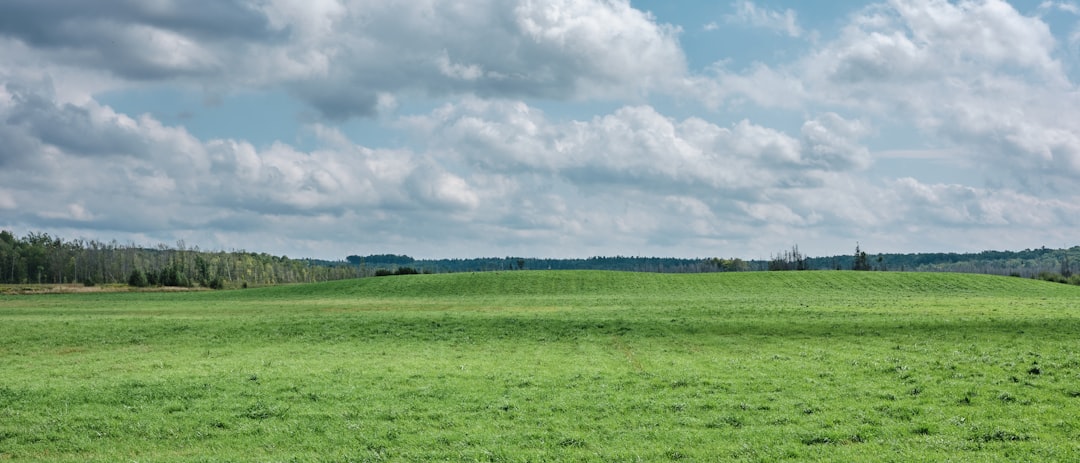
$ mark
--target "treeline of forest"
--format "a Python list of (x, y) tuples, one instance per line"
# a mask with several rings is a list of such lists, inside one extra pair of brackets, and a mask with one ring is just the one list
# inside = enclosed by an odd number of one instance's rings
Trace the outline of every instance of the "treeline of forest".
[[(985, 251), (977, 253), (933, 253), (885, 254), (869, 255), (861, 261), (867, 270), (976, 273), (1035, 278), (1057, 281), (1077, 277), (1080, 272), (1080, 245), (1065, 249), (1053, 249), (1044, 247), (1019, 251)], [(820, 269), (838, 268), (849, 269), (859, 263), (854, 255), (828, 257), (808, 258), (809, 268)], [(1080, 276), (1070, 282), (1080, 285)]]
[(197, 286), (217, 288), (323, 281), (372, 276), (430, 273), (524, 270), (606, 270), (669, 273), (688, 273), (781, 270), (856, 270), (981, 273), (1017, 276), (1080, 284), (1080, 246), (1064, 249), (1039, 248), (1020, 251), (986, 251), (978, 253), (949, 253), (869, 254), (856, 246), (854, 254), (825, 257), (807, 257), (796, 247), (776, 254), (768, 260), (745, 260), (738, 258), (710, 258), (698, 259), (618, 256), (575, 259), (556, 259), (512, 257), (457, 259), (415, 259), (409, 256), (392, 254), (350, 255), (343, 261), (299, 259), (242, 251), (205, 251), (178, 241), (174, 247), (163, 244), (151, 248), (130, 244), (79, 239), (69, 240), (34, 231), (20, 238), (7, 231), (0, 231), (0, 284), (42, 283), (127, 284), (134, 286)]
[(607, 270), (664, 273), (697, 273), (727, 271), (748, 271), (765, 269), (763, 262), (745, 261), (737, 258), (727, 259), (712, 258), (708, 259), (695, 259), (652, 257), (631, 257), (625, 256), (560, 259), (513, 257), (498, 257), (455, 259), (415, 259), (406, 255), (381, 254), (364, 256), (351, 255), (345, 260), (351, 265), (364, 269), (391, 269), (405, 268), (423, 273), (447, 273), (522, 270)]
[(182, 240), (173, 247), (162, 244), (152, 248), (120, 243), (78, 239), (67, 240), (44, 233), (31, 232), (19, 239), (8, 231), (0, 231), (0, 284), (47, 283), (51, 284), (80, 283), (89, 286), (100, 284), (129, 284), (133, 286), (163, 286), (219, 288), (335, 280), (360, 276), (356, 267), (345, 265), (322, 265), (314, 261), (240, 251), (202, 251), (197, 246), (189, 248)]
[(644, 257), (593, 257), (585, 259), (543, 259), (516, 257), (459, 259), (415, 259), (406, 255), (385, 254), (364, 256), (354, 255), (346, 257), (349, 264), (368, 271), (372, 269), (381, 270), (380, 274), (390, 274), (401, 268), (408, 272), (433, 273), (514, 270), (567, 270), (574, 269), (680, 273), (724, 272), (737, 271), (836, 270), (940, 272), (979, 273), (1025, 277), (1080, 284), (1080, 246), (1064, 249), (1039, 248), (1020, 251), (985, 251), (977, 253), (891, 253), (869, 254), (857, 245), (853, 254), (823, 257), (809, 257), (799, 251), (798, 246), (779, 252), (767, 260), (745, 260), (738, 258), (719, 258), (695, 259)]
[(1080, 285), (1080, 276), (1076, 262), (1080, 262), (1080, 246), (1064, 249), (1028, 249), (1021, 251), (988, 251), (967, 254), (943, 253), (881, 254), (874, 256), (868, 254), (857, 245), (855, 251), (851, 256), (837, 256), (821, 258), (811, 258), (802, 254), (796, 246), (773, 256), (768, 262), (767, 269), (773, 271), (824, 269), (867, 271), (901, 271), (979, 273), (1032, 278), (1061, 283)]

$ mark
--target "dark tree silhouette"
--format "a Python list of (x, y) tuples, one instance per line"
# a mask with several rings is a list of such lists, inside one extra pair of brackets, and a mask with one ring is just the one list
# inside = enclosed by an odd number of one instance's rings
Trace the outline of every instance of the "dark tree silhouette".
[(857, 242), (852, 269), (852, 270), (861, 271), (867, 271), (871, 270), (871, 266), (867, 254), (863, 251), (862, 251), (859, 244)]

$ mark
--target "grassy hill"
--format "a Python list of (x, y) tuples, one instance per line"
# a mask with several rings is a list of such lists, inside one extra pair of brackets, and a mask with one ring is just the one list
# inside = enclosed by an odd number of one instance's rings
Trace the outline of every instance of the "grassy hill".
[(1080, 371), (1075, 338), (1080, 329), (1080, 287), (1016, 278), (977, 275), (823, 271), (676, 275), (588, 271), (518, 271), (468, 274), (412, 275), (241, 290), (176, 293), (103, 293), (0, 297), (0, 460), (49, 461), (849, 461), (873, 458), (879, 461), (1069, 461), (1080, 455)]
[(250, 290), (255, 297), (328, 297), (345, 296), (368, 297), (443, 297), (522, 296), (559, 297), (581, 295), (638, 295), (679, 298), (686, 297), (746, 295), (778, 297), (796, 297), (801, 293), (842, 295), (915, 293), (926, 296), (933, 294), (953, 295), (962, 293), (979, 294), (1080, 294), (1080, 288), (1048, 284), (1042, 281), (988, 275), (966, 274), (867, 272), (833, 271), (716, 273), (706, 274), (662, 274), (604, 271), (510, 271), (423, 275), (409, 275), (329, 282), (306, 285), (291, 285)]

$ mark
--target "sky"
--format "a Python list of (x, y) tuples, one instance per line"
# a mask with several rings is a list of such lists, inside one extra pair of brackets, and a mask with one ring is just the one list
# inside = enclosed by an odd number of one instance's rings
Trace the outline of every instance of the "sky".
[(867, 252), (964, 252), (1080, 245), (1080, 1), (904, 0), (865, 2), (650, 0), (5, 0), (0, 3), (0, 229), (151, 246), (162, 244), (336, 260), (352, 254), (407, 254), (417, 258), (642, 256), (766, 258), (796, 245), (810, 257), (852, 253), (857, 243)]

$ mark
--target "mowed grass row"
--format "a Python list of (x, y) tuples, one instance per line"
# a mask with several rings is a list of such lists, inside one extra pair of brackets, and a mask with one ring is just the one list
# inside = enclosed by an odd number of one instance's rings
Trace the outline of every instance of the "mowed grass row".
[(0, 297), (0, 458), (21, 461), (716, 461), (1069, 461), (1080, 456), (1080, 288), (1014, 278), (949, 274), (809, 272), (687, 275), (531, 271), (521, 272), (404, 276), (236, 291), (185, 293), (104, 293)]

